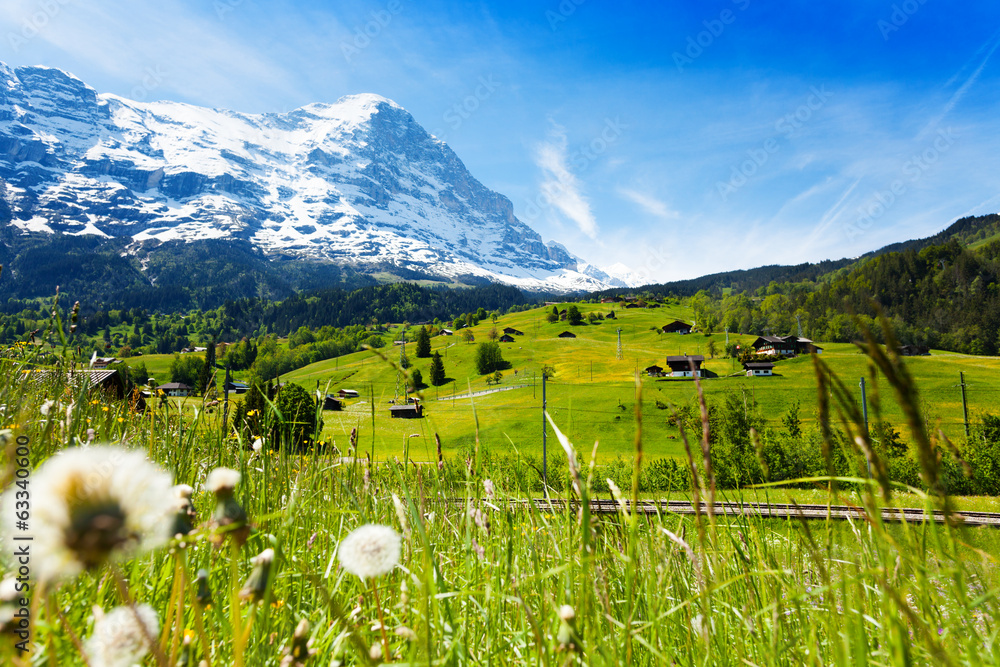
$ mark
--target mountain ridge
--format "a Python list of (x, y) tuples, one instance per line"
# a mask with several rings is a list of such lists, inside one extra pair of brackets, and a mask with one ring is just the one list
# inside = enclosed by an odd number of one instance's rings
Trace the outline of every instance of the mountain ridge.
[(0, 66), (0, 183), (4, 202), (12, 211), (11, 225), (23, 233), (94, 235), (106, 238), (130, 237), (128, 253), (149, 252), (167, 241), (245, 240), (269, 255), (332, 263), (361, 272), (392, 267), (452, 281), (461, 276), (473, 276), (534, 291), (575, 292), (608, 286), (577, 270), (578, 261), (558, 244), (549, 244), (514, 215), (510, 200), (477, 181), (447, 144), (426, 132), (403, 107), (383, 97), (367, 93), (346, 96), (334, 103), (314, 103), (284, 114), (249, 114), (172, 102), (138, 102), (96, 91), (76, 77), (56, 68)]

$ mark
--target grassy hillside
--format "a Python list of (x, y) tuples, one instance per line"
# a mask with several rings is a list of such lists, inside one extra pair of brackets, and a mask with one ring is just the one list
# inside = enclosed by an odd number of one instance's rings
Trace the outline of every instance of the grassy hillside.
[[(396, 370), (372, 352), (362, 352), (310, 365), (281, 378), (314, 390), (356, 389), (363, 397), (348, 402), (344, 412), (326, 412), (324, 435), (343, 446), (352, 428), (359, 427), (365, 450), (372, 446), (372, 400), (374, 396), (374, 449), (378, 458), (407, 455), (414, 460), (434, 459), (434, 433), (440, 434), (446, 453), (456, 453), (474, 442), (478, 416), (480, 440), (486, 447), (541, 452), (541, 391), (539, 374), (543, 365), (552, 365), (557, 373), (548, 383), (548, 409), (576, 442), (599, 443), (599, 460), (630, 455), (634, 447), (635, 372), (655, 363), (663, 366), (665, 355), (705, 353), (710, 339), (723, 349), (726, 334), (681, 336), (650, 331), (676, 318), (690, 321), (691, 312), (681, 305), (651, 310), (616, 310), (619, 319), (575, 327), (544, 320), (550, 309), (536, 309), (501, 317), (496, 327), (513, 327), (525, 333), (513, 343), (501, 344), (504, 357), (512, 366), (505, 373), (500, 387), (527, 386), (471, 399), (446, 400), (452, 396), (489, 389), (484, 377), (477, 374), (474, 359), (476, 344), (466, 344), (460, 336), (432, 338), (433, 350), (442, 353), (449, 382), (445, 386), (424, 388), (425, 420), (390, 419), (388, 407), (395, 394)], [(917, 379), (930, 423), (939, 425), (951, 437), (963, 433), (959, 371), (965, 372), (971, 414), (995, 406), (996, 390), (992, 388), (1000, 377), (1000, 359), (936, 352), (931, 356), (910, 359), (909, 366)], [(810, 357), (779, 362), (774, 378), (747, 378), (731, 358), (708, 359), (705, 366), (714, 376), (703, 381), (708, 400), (721, 400), (726, 392), (737, 392), (741, 399), (756, 400), (769, 425), (776, 426), (795, 401), (801, 404), (801, 417), (807, 428), (815, 419), (816, 383)], [(682, 456), (683, 449), (669, 412), (657, 405), (683, 405), (695, 401), (694, 382), (642, 376), (643, 439), (649, 456)], [(825, 344), (822, 357), (852, 387), (867, 373), (865, 359), (852, 344)], [(902, 429), (902, 414), (890, 394), (883, 397), (883, 409), (888, 419)], [(407, 345), (408, 357), (427, 381), (430, 359), (415, 359), (415, 346)], [(491, 321), (472, 328), (477, 343), (488, 339)], [(616, 360), (616, 329), (622, 328), (623, 360)], [(607, 313), (610, 305), (579, 305), (584, 314), (592, 310)], [(558, 333), (572, 329), (577, 339), (559, 339)], [(752, 336), (730, 336), (730, 340), (752, 343)], [(399, 354), (387, 347), (385, 355)]]

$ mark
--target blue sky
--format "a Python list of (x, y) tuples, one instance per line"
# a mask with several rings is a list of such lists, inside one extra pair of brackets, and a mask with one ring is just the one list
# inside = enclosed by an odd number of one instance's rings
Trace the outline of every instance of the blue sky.
[(95, 0), (6, 0), (0, 8), (0, 59), (14, 65), (42, 64), (69, 70), (100, 91), (143, 100), (167, 99), (248, 112), (280, 112), (358, 92), (377, 92), (403, 105), (429, 131), (445, 139), (480, 181), (511, 198), (517, 215), (542, 234), (599, 266), (619, 262), (654, 281), (689, 277), (729, 269), (853, 256), (895, 241), (930, 235), (963, 215), (1000, 211), (1000, 113), (1000, 5), (985, 1), (946, 3), (942, 0), (812, 2), (747, 0), (631, 2), (580, 0), (529, 2), (256, 2), (252, 0), (164, 0), (154, 3)]

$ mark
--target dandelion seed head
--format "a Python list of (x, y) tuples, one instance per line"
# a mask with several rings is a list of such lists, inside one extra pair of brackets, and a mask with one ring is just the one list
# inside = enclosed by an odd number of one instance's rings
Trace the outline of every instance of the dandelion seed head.
[(558, 611), (558, 615), (561, 620), (567, 622), (572, 621), (575, 617), (575, 611), (573, 607), (569, 605), (562, 605)]
[(42, 403), (39, 409), (43, 416), (48, 416), (52, 408), (55, 404), (55, 400), (47, 400)]
[(494, 484), (491, 479), (486, 479), (483, 483), (484, 487), (484, 491), (488, 500), (493, 500), (495, 496), (495, 491)]
[[(169, 539), (175, 507), (170, 475), (146, 459), (142, 453), (111, 446), (92, 446), (66, 450), (48, 459), (32, 476), (32, 518), (30, 534), (34, 542), (33, 572), (40, 580), (51, 582), (75, 576), (85, 570), (96, 568), (108, 560), (124, 558), (161, 545)], [(15, 535), (14, 512), (5, 513), (8, 535)], [(13, 507), (12, 491), (8, 491), (4, 506)]]
[(7, 576), (0, 584), (0, 603), (13, 601), (19, 597), (19, 593), (17, 589), (17, 580), (12, 576)]
[(241, 474), (237, 471), (229, 468), (219, 467), (211, 471), (208, 476), (206, 482), (206, 487), (211, 493), (219, 494), (220, 492), (231, 491), (238, 485), (241, 480)]
[(262, 451), (264, 442), (262, 438), (256, 438), (252, 444), (252, 449), (255, 453), (259, 453)]
[(155, 611), (149, 605), (140, 605), (134, 609), (129, 607), (118, 607), (105, 614), (99, 613), (95, 622), (93, 635), (86, 641), (85, 651), (92, 667), (131, 667), (141, 661), (150, 649), (147, 637), (157, 637), (159, 630), (159, 620)]
[(338, 557), (345, 570), (363, 579), (379, 576), (392, 571), (399, 562), (401, 546), (401, 539), (398, 533), (391, 527), (375, 524), (367, 524), (353, 531), (342, 541), (338, 550)]

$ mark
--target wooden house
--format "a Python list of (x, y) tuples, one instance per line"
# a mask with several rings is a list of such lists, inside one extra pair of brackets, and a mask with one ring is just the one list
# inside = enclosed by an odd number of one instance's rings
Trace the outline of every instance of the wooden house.
[(342, 410), (343, 404), (335, 395), (327, 394), (324, 399), (323, 404), (323, 410), (338, 411)]
[(360, 396), (359, 392), (355, 390), (342, 389), (337, 392), (338, 397), (342, 399), (349, 398), (359, 398)]
[[(666, 362), (670, 369), (669, 377), (703, 377), (703, 371), (701, 367), (704, 361), (704, 355), (685, 355), (681, 356), (668, 356)], [(695, 369), (692, 371), (692, 364)]]
[(112, 357), (97, 357), (90, 366), (94, 370), (106, 370), (110, 365), (120, 363), (119, 359)]
[(422, 406), (418, 399), (411, 399), (414, 403), (409, 403), (390, 406), (390, 416), (393, 418), (422, 418)]
[(761, 376), (772, 376), (774, 365), (772, 362), (744, 362), (743, 367), (748, 377)]
[(515, 342), (515, 340), (511, 335), (505, 334), (501, 336), (500, 335), (499, 342), (509, 343), (511, 343)]
[(679, 320), (675, 320), (661, 328), (664, 333), (678, 333), (683, 335), (690, 334), (692, 330), (692, 325)]
[(768, 355), (795, 356), (799, 354), (821, 353), (823, 349), (815, 346), (811, 340), (793, 335), (785, 336), (759, 336), (753, 344), (756, 354), (761, 355)]
[(573, 333), (568, 331), (564, 331), (557, 336), (560, 338), (576, 338), (576, 335)]
[(166, 383), (158, 386), (158, 389), (164, 392), (167, 396), (176, 397), (186, 397), (192, 395), (194, 389), (184, 383)]
[(656, 365), (651, 366), (644, 369), (649, 377), (659, 377), (663, 375), (663, 368)]
[(926, 356), (930, 355), (930, 349), (928, 346), (906, 345), (902, 345), (899, 349), (899, 354), (902, 356)]
[(507, 327), (503, 329), (503, 333), (509, 335), (517, 335), (519, 336), (524, 334), (520, 331), (511, 327)]
[(444, 336), (453, 336), (454, 332), (450, 329), (444, 328), (445, 329), (441, 329), (439, 335)]

